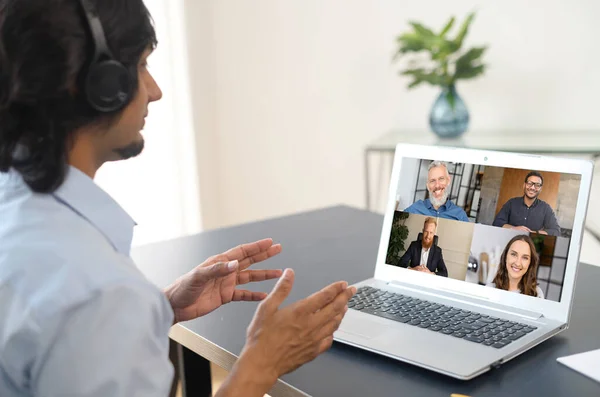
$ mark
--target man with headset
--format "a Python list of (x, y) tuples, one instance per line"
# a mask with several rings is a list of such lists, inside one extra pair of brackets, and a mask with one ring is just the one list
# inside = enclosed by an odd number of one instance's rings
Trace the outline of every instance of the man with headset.
[[(172, 324), (202, 316), (231, 301), (261, 301), (246, 334), (248, 340), (218, 396), (263, 396), (281, 375), (294, 370), (329, 348), (355, 289), (340, 281), (286, 307), (280, 307), (292, 288), (295, 273), (290, 270), (248, 270), (251, 265), (278, 254), (282, 247), (269, 239), (243, 245), (208, 259), (163, 291), (146, 280), (129, 257), (134, 222), (92, 179), (102, 163), (135, 157), (143, 150), (142, 130), (149, 103), (160, 99), (162, 93), (147, 68), (146, 61), (157, 42), (148, 11), (141, 0), (0, 0), (0, 393), (1, 397), (30, 396), (168, 396), (174, 371), (168, 357), (168, 333)], [(236, 288), (241, 284), (279, 278), (270, 294)]]

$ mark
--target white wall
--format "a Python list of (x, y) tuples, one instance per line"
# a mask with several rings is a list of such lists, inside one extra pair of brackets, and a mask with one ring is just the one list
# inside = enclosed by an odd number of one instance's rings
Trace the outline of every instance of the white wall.
[[(221, 218), (226, 209), (221, 205), (221, 197), (228, 193), (222, 190), (220, 171), (226, 161), (234, 161), (239, 164), (237, 159), (228, 159), (226, 149), (222, 150), (219, 140), (220, 133), (218, 129), (216, 104), (217, 92), (216, 47), (217, 43), (215, 35), (213, 9), (213, 0), (183, 0), (185, 4), (185, 10), (187, 34), (187, 45), (190, 75), (190, 84), (191, 98), (194, 111), (192, 115), (196, 138), (195, 151), (197, 155), (197, 166), (200, 184), (198, 188), (203, 224), (203, 228), (210, 229), (218, 226), (223, 222)], [(245, 171), (242, 165), (240, 173)]]
[(143, 153), (134, 159), (104, 164), (96, 175), (95, 182), (108, 192), (138, 223), (134, 230), (133, 245), (139, 245), (172, 238), (200, 231), (202, 227), (201, 209), (198, 205), (199, 197), (199, 179), (195, 150), (185, 150), (195, 146), (195, 132), (191, 117), (192, 107), (200, 104), (190, 102), (189, 79), (187, 53), (185, 45), (186, 31), (183, 22), (183, 0), (144, 0), (154, 20), (159, 45), (149, 58), (149, 68), (164, 94), (160, 101), (151, 103), (143, 134), (146, 142)]
[(363, 207), (364, 200), (363, 147), (370, 141), (393, 128), (427, 128), (427, 114), (439, 90), (426, 86), (407, 92), (407, 79), (397, 75), (398, 67), (391, 64), (395, 36), (406, 30), (408, 20), (418, 20), (439, 29), (451, 14), (461, 18), (476, 7), (479, 11), (466, 44), (490, 44), (490, 49), (485, 58), (489, 65), (488, 74), (477, 80), (462, 83), (457, 87), (471, 112), (473, 132), (506, 128), (553, 129), (598, 128), (600, 124), (596, 110), (600, 76), (596, 70), (600, 60), (600, 52), (592, 50), (598, 47), (600, 2), (593, 0), (534, 0), (525, 3), (517, 0), (498, 2), (465, 0), (418, 2), (402, 0), (266, 0), (251, 2), (231, 0), (188, 1), (187, 13), (190, 37), (199, 44), (190, 46), (192, 62), (195, 118), (202, 169), (201, 181), (205, 227), (226, 225), (340, 203)]

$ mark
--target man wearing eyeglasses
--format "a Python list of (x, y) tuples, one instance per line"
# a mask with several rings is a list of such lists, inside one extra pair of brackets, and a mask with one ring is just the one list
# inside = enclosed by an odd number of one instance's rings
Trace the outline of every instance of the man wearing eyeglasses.
[(561, 236), (560, 228), (555, 213), (549, 204), (538, 198), (542, 190), (543, 182), (543, 178), (540, 173), (533, 171), (527, 174), (523, 187), (524, 193), (523, 197), (516, 197), (507, 201), (494, 219), (493, 226), (515, 229), (531, 233), (536, 233), (555, 236)]

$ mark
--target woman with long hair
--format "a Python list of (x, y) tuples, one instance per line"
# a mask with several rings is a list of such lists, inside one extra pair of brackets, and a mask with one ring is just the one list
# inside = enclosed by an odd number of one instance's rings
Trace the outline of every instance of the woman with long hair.
[(544, 295), (541, 289), (537, 284), (536, 276), (539, 262), (539, 257), (537, 253), (533, 242), (529, 235), (517, 235), (510, 240), (503, 251), (497, 273), (493, 282), (489, 286), (544, 299)]

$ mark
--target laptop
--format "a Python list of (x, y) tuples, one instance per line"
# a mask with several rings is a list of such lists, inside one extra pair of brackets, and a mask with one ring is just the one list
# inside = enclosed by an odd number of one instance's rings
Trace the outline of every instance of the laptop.
[(459, 379), (469, 380), (503, 364), (568, 328), (594, 163), (585, 160), (438, 146), (398, 144), (396, 148), (377, 257), (372, 278), (356, 283), (357, 293), (349, 303), (349, 309), (334, 336), (335, 341), (389, 357)]

